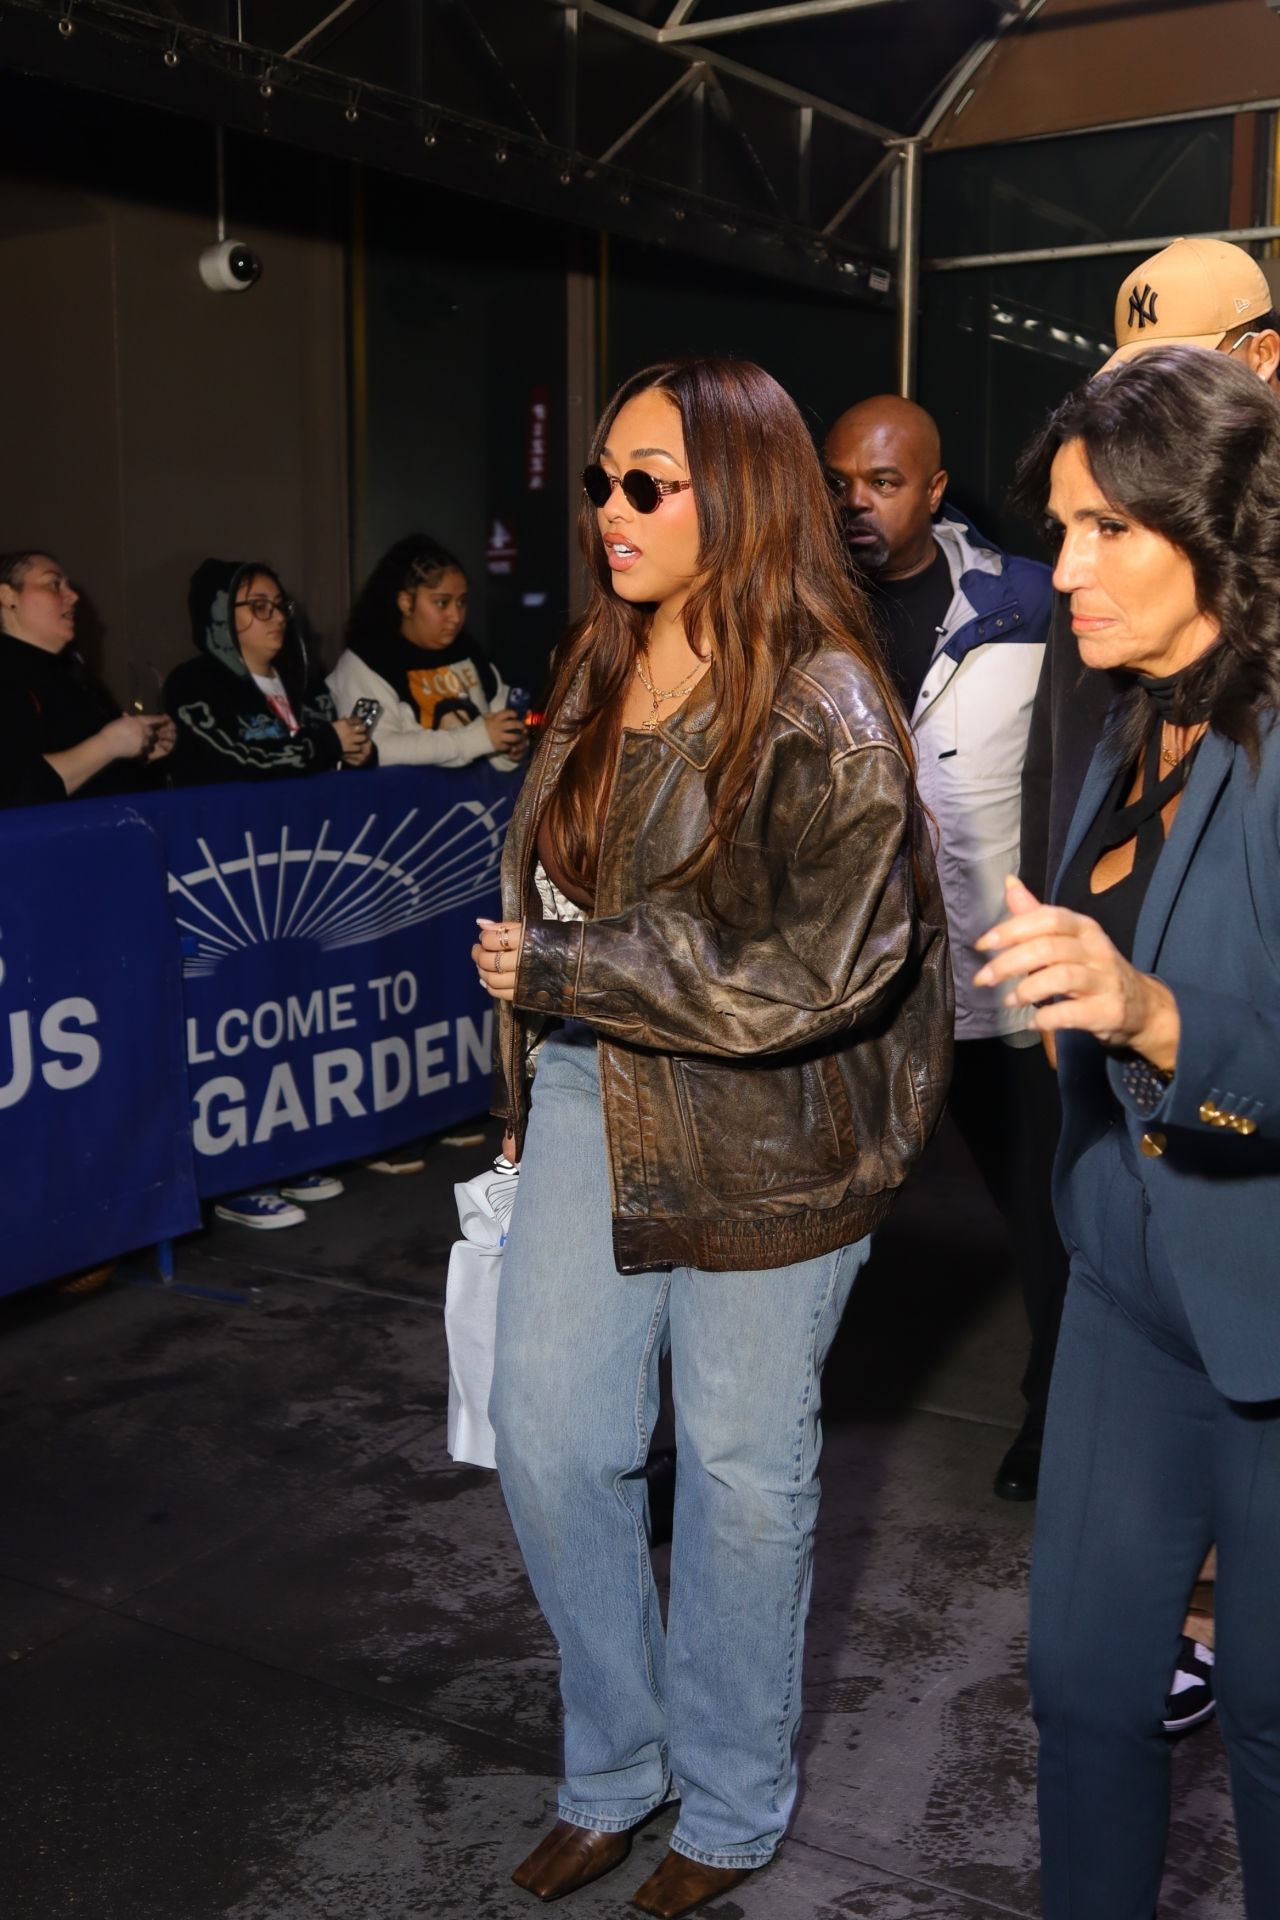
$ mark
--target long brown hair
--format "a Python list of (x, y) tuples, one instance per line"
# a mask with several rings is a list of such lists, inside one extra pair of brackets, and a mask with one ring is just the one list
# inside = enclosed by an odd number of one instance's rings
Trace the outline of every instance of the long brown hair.
[[(710, 825), (700, 844), (666, 878), (671, 884), (697, 877), (704, 895), (714, 862), (731, 870), (736, 831), (749, 801), (773, 705), (787, 669), (823, 645), (841, 648), (860, 660), (880, 694), (909, 764), (914, 765), (909, 733), (874, 639), (864, 601), (852, 580), (832, 494), (798, 408), (771, 375), (747, 360), (701, 356), (653, 365), (624, 381), (609, 401), (592, 441), (591, 458), (598, 461), (620, 408), (643, 391), (663, 392), (680, 413), (699, 526), (699, 577), (682, 616), (691, 647), (711, 646), (710, 676), (717, 712), (732, 714), (705, 772)], [(616, 756), (623, 700), (651, 622), (652, 608), (627, 602), (614, 593), (593, 506), (583, 497), (578, 531), (591, 582), (588, 605), (557, 651), (547, 710), (547, 738), (570, 726), (575, 739), (548, 805), (548, 827), (565, 877), (587, 896), (595, 892), (601, 828), (601, 804)], [(586, 676), (582, 707), (572, 723), (561, 719), (568, 692), (582, 670)]]

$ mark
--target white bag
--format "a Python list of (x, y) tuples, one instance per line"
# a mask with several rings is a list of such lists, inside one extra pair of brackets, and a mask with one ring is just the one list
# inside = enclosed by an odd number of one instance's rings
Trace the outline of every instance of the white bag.
[(463, 1239), (451, 1248), (446, 1289), (445, 1324), (449, 1361), (447, 1449), (454, 1461), (494, 1468), (494, 1436), (487, 1412), (493, 1372), (497, 1306), (503, 1249), (518, 1182), (518, 1169), (501, 1160), (491, 1170), (454, 1187)]

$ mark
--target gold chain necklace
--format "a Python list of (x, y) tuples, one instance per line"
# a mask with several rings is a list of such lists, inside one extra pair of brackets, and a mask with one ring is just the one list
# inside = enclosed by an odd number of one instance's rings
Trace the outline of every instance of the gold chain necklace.
[(1175, 730), (1175, 738), (1178, 731), (1184, 734), (1184, 744), (1180, 749), (1176, 746), (1169, 748), (1161, 746), (1159, 750), (1160, 761), (1171, 769), (1187, 756), (1206, 730), (1206, 723), (1202, 723), (1199, 727)]
[(701, 663), (687, 679), (671, 689), (661, 690), (653, 685), (642, 663), (642, 655), (638, 652), (635, 663), (636, 672), (652, 703), (652, 713), (644, 723), (643, 731), (655, 731), (658, 724), (660, 706), (667, 701), (687, 694), (700, 678), (704, 669)]

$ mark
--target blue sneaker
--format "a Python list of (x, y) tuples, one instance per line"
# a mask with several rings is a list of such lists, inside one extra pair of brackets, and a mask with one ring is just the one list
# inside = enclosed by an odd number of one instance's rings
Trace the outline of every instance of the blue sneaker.
[(314, 1173), (309, 1175), (299, 1175), (279, 1184), (279, 1192), (287, 1198), (304, 1204), (323, 1201), (339, 1197), (344, 1191), (343, 1182), (334, 1176)]
[(213, 1210), (216, 1216), (240, 1225), (260, 1230), (273, 1230), (305, 1224), (306, 1215), (302, 1208), (272, 1192), (252, 1192), (229, 1198), (217, 1204)]

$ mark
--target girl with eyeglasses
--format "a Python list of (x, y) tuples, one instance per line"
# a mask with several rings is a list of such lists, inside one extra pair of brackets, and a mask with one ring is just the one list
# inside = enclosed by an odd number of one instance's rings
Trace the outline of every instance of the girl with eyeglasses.
[[(174, 669), (165, 686), (165, 703), (178, 726), (177, 771), (186, 784), (283, 778), (375, 763), (368, 728), (357, 717), (339, 718), (324, 681), (310, 659), (298, 616), (275, 571), (260, 562), (238, 563), (209, 558), (193, 574), (188, 593), (193, 635), (200, 657)], [(277, 1230), (305, 1223), (305, 1205), (337, 1198), (344, 1191), (341, 1179), (322, 1171), (292, 1177), (277, 1189), (260, 1189), (222, 1198), (213, 1209), (219, 1218), (257, 1230)]]
[[(571, 1892), (622, 1862), (634, 1829), (668, 1801), (680, 1801), (667, 1858), (632, 1898), (645, 1913), (685, 1914), (767, 1864), (784, 1834), (795, 1795), (802, 1645), (817, 1504), (821, 1367), (871, 1238), (939, 1115), (951, 1061), (951, 990), (944, 918), (906, 730), (847, 571), (830, 493), (799, 411), (767, 373), (744, 361), (701, 359), (650, 367), (618, 390), (597, 429), (579, 526), (592, 583), (586, 612), (558, 650), (545, 734), (518, 801), (503, 860), (503, 921), (483, 923), (472, 957), (499, 1010), (498, 1052), (520, 1185), (503, 1264), (492, 1409), (503, 1488), (535, 1591), (560, 1647), (566, 1769), (555, 1824), (513, 1877), (543, 1901)], [(649, 1556), (645, 1462), (657, 1410), (659, 1360), (671, 1351), (678, 1460), (669, 1611), (664, 1629)], [(540, 1041), (531, 1098), (525, 1063)]]
[(197, 657), (176, 668), (165, 685), (165, 705), (179, 727), (175, 771), (180, 783), (197, 784), (226, 780), (261, 780), (371, 764), (375, 755), (367, 726), (353, 714), (341, 719), (316, 663), (312, 663), (296, 612), (273, 569), (261, 563), (207, 559), (191, 578), (188, 601)]

